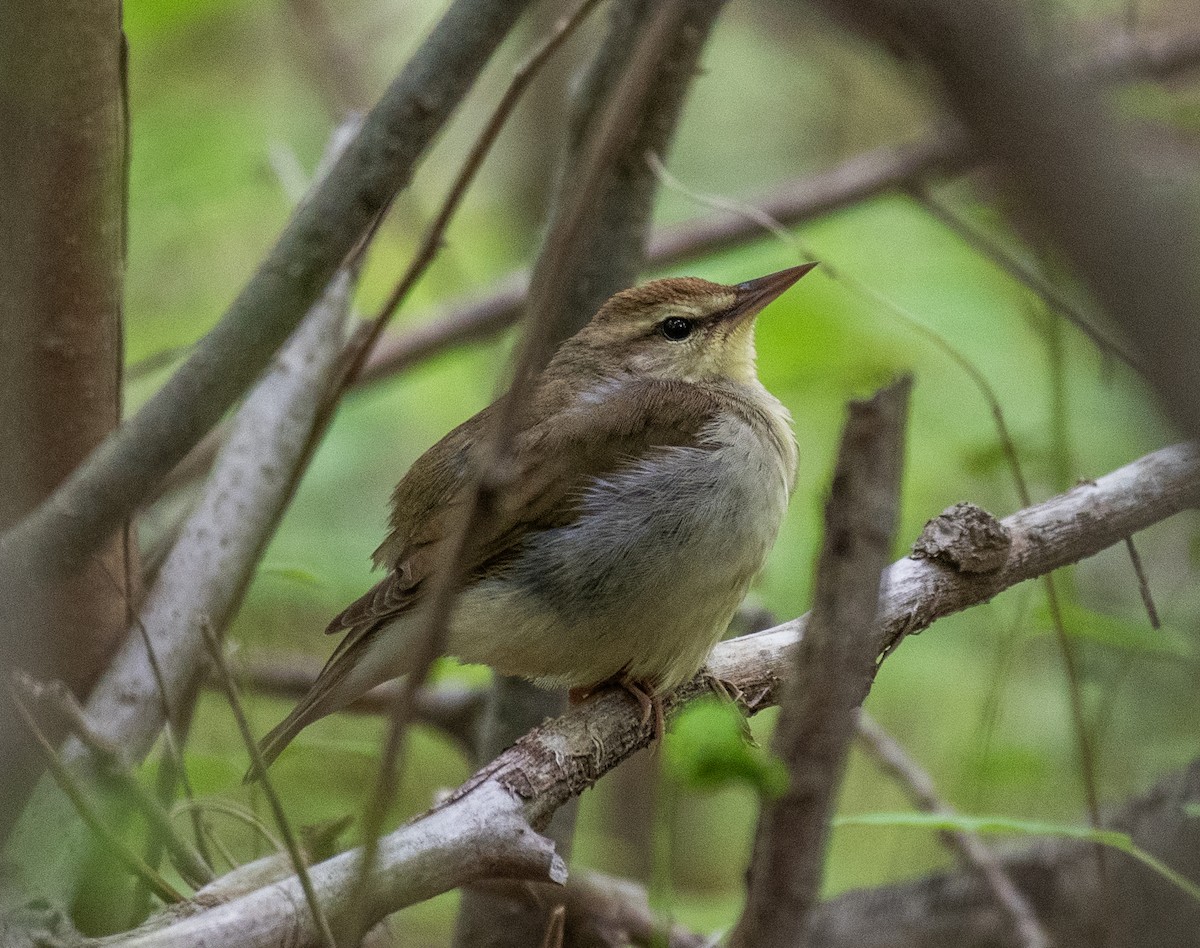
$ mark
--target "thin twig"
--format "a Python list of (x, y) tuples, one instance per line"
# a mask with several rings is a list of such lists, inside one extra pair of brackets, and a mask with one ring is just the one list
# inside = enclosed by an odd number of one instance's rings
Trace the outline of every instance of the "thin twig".
[(1077, 303), (1047, 279), (1034, 267), (1022, 260), (981, 229), (976, 227), (937, 196), (924, 181), (917, 181), (910, 190), (911, 195), (920, 206), (977, 252), (992, 262), (1012, 278), (1042, 299), (1052, 311), (1064, 318), (1077, 328), (1104, 354), (1119, 360), (1143, 376), (1147, 370), (1146, 362), (1122, 343), (1094, 324)]
[(571, 12), (561, 18), (549, 36), (518, 66), (483, 130), (473, 144), (437, 215), (428, 227), (418, 249), (403, 276), (395, 285), (373, 320), (358, 332), (347, 347), (353, 352), (345, 371), (334, 391), (335, 400), (356, 379), (383, 329), (437, 254), (443, 243), (444, 234), (492, 147), (527, 88), (545, 64), (570, 37), (597, 5), (600, 0), (582, 0)]
[[(193, 801), (180, 800), (172, 810), (172, 816), (189, 811), (209, 811), (221, 814), (237, 820), (256, 831), (277, 853), (288, 855), (287, 846), (281, 838), (277, 837), (261, 819), (253, 812), (221, 799), (210, 799)], [(228, 853), (222, 853), (233, 867), (236, 863)]]
[(88, 800), (86, 792), (70, 769), (65, 766), (39, 726), (15, 686), (11, 682), (7, 690), (11, 701), (42, 751), (51, 774), (56, 783), (72, 803), (80, 817), (106, 850), (166, 904), (185, 902), (186, 897), (172, 886), (119, 838), (97, 814)]
[(202, 621), (201, 630), (213, 663), (213, 669), (224, 691), (244, 744), (249, 754), (256, 779), (268, 801), (281, 837), (291, 860), (309, 908), (327, 948), (338, 948), (309, 874), (306, 860), (300, 849), (286, 813), (269, 777), (257, 742), (252, 734), (239, 697), (236, 684), (226, 662), (221, 645), (210, 623)]
[(133, 773), (120, 751), (94, 732), (76, 698), (62, 682), (40, 683), (18, 672), (13, 683), (26, 700), (46, 705), (90, 751), (101, 764), (101, 773), (120, 791), (127, 795), (149, 823), (154, 838), (166, 846), (173, 863), (187, 883), (195, 888), (212, 881), (215, 876), (210, 864), (199, 852), (176, 833), (168, 812)]
[[(463, 582), (463, 566), (470, 538), (497, 506), (497, 498), (506, 486), (499, 474), (517, 416), (533, 387), (535, 377), (551, 356), (550, 341), (558, 314), (538, 305), (539, 289), (532, 289), (528, 326), (518, 354), (511, 389), (500, 405), (491, 431), (487, 433), (481, 476), (463, 504), (462, 513), (449, 538), (422, 607), (426, 631), (415, 650), (413, 669), (405, 678), (391, 714), (376, 786), (364, 818), (365, 839), (360, 866), (358, 909), (349, 918), (352, 935), (365, 930), (361, 922), (370, 893), (384, 815), (395, 791), (395, 772), (409, 721), (413, 719), (414, 695), (442, 651), (455, 597)], [(648, 91), (653, 75), (655, 45), (662, 42), (683, 10), (679, 0), (666, 0), (631, 57), (629, 67), (595, 127), (575, 184), (582, 197), (594, 193), (611, 159), (630, 132), (621, 126), (625, 116), (638, 113), (637, 103)], [(559, 219), (547, 239), (544, 263), (553, 281), (564, 278), (553, 259), (556, 248), (574, 241), (580, 210)], [(557, 250), (564, 266), (566, 250)], [(583, 198), (573, 208), (582, 208)]]
[[(1048, 948), (1052, 943), (1029, 902), (1013, 883), (996, 856), (977, 834), (962, 830), (946, 831), (940, 835), (958, 855), (968, 869), (976, 873), (992, 893), (997, 903), (1005, 913), (1024, 948)], [(948, 816), (954, 816), (956, 811), (939, 797), (932, 779), (906, 752), (904, 748), (864, 711), (859, 718), (859, 745), (882, 771), (902, 786), (915, 805), (923, 811)]]
[(1148, 581), (1142, 560), (1131, 535), (1125, 539), (1125, 546), (1138, 582), (1140, 595), (1147, 613), (1151, 628), (1157, 631), (1161, 629), (1161, 621)]

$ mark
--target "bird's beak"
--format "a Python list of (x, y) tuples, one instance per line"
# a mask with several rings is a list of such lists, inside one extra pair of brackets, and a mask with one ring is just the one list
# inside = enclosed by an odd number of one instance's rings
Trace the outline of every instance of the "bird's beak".
[(810, 262), (739, 284), (735, 287), (736, 293), (735, 302), (726, 317), (741, 322), (754, 316), (816, 266), (817, 262)]

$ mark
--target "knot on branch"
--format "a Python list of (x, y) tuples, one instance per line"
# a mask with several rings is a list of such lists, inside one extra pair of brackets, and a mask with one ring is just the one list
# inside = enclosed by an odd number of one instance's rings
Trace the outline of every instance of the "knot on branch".
[(987, 573), (996, 571), (1006, 563), (1012, 540), (1009, 530), (989, 513), (978, 506), (968, 503), (958, 503), (948, 508), (936, 517), (928, 521), (921, 535), (915, 543), (910, 556), (915, 559), (930, 559), (963, 573)]

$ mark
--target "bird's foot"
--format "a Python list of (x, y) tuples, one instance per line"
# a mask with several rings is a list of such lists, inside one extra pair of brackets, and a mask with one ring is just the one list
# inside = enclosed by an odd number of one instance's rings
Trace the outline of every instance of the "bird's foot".
[(750, 710), (750, 706), (746, 693), (735, 684), (705, 671), (704, 676), (709, 687), (715, 695), (728, 701), (741, 712), (740, 719), (740, 729), (743, 737), (750, 745), (757, 746), (746, 716)]
[(640, 723), (642, 727), (653, 721), (651, 740), (652, 745), (656, 745), (665, 734), (665, 715), (662, 696), (656, 691), (653, 683), (645, 680), (636, 680), (623, 675), (599, 683), (594, 686), (571, 688), (568, 693), (569, 703), (573, 705), (584, 702), (606, 688), (617, 687), (625, 691), (637, 702), (642, 713)]

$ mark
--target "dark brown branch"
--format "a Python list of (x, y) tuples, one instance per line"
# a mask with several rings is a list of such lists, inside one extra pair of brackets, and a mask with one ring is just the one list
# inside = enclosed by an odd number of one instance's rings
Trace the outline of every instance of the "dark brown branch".
[[(408, 724), (415, 718), (417, 691), (422, 687), (435, 661), (443, 652), (455, 599), (466, 577), (464, 564), (468, 561), (473, 536), (499, 508), (496, 500), (507, 485), (494, 472), (508, 466), (504, 463), (516, 420), (532, 390), (532, 379), (551, 357), (542, 340), (551, 336), (555, 313), (532, 308), (516, 363), (514, 379), (505, 399), (498, 405), (492, 430), (486, 432), (481, 466), (468, 492), (462, 512), (450, 527), (445, 552), (419, 608), (425, 631), (413, 647), (414, 661), (401, 682), (391, 709), (374, 789), (363, 816), (364, 844), (359, 873), (359, 900), (348, 914), (346, 933), (355, 942), (370, 926), (364, 923), (383, 820), (395, 792), (397, 764), (402, 757)], [(513, 107), (537, 70), (595, 6), (595, 0), (582, 0), (522, 67), (518, 69), (495, 114), (472, 149), (441, 213), (431, 226), (429, 236), (406, 275), (395, 288), (355, 355), (346, 379), (357, 373), (391, 311), (408, 292), (417, 273), (435, 254), (441, 234)], [(632, 72), (625, 85), (633, 86), (635, 96), (643, 93), (638, 84), (647, 85), (646, 78)], [(586, 180), (579, 184), (585, 193), (592, 189)]]
[(879, 652), (864, 633), (876, 624), (880, 597), (880, 578), (890, 551), (898, 513), (910, 380), (906, 378), (862, 402), (851, 402), (825, 511), (824, 536), (817, 568), (811, 617), (794, 655), (794, 665), (771, 747), (787, 766), (790, 785), (778, 799), (763, 802), (747, 879), (747, 900), (730, 940), (731, 948), (791, 948), (806, 944), (807, 921), (819, 897), (830, 827), (849, 749), (857, 730), (859, 710), (874, 680)]
[(381, 100), (322, 184), (293, 217), (271, 253), (222, 318), (164, 387), (95, 452), (44, 504), (0, 539), (0, 572), (8, 589), (24, 589), (33, 581), (71, 574), (124, 521), (252, 383), (389, 201), (407, 183), (416, 164), (524, 8), (524, 0), (456, 0)]

